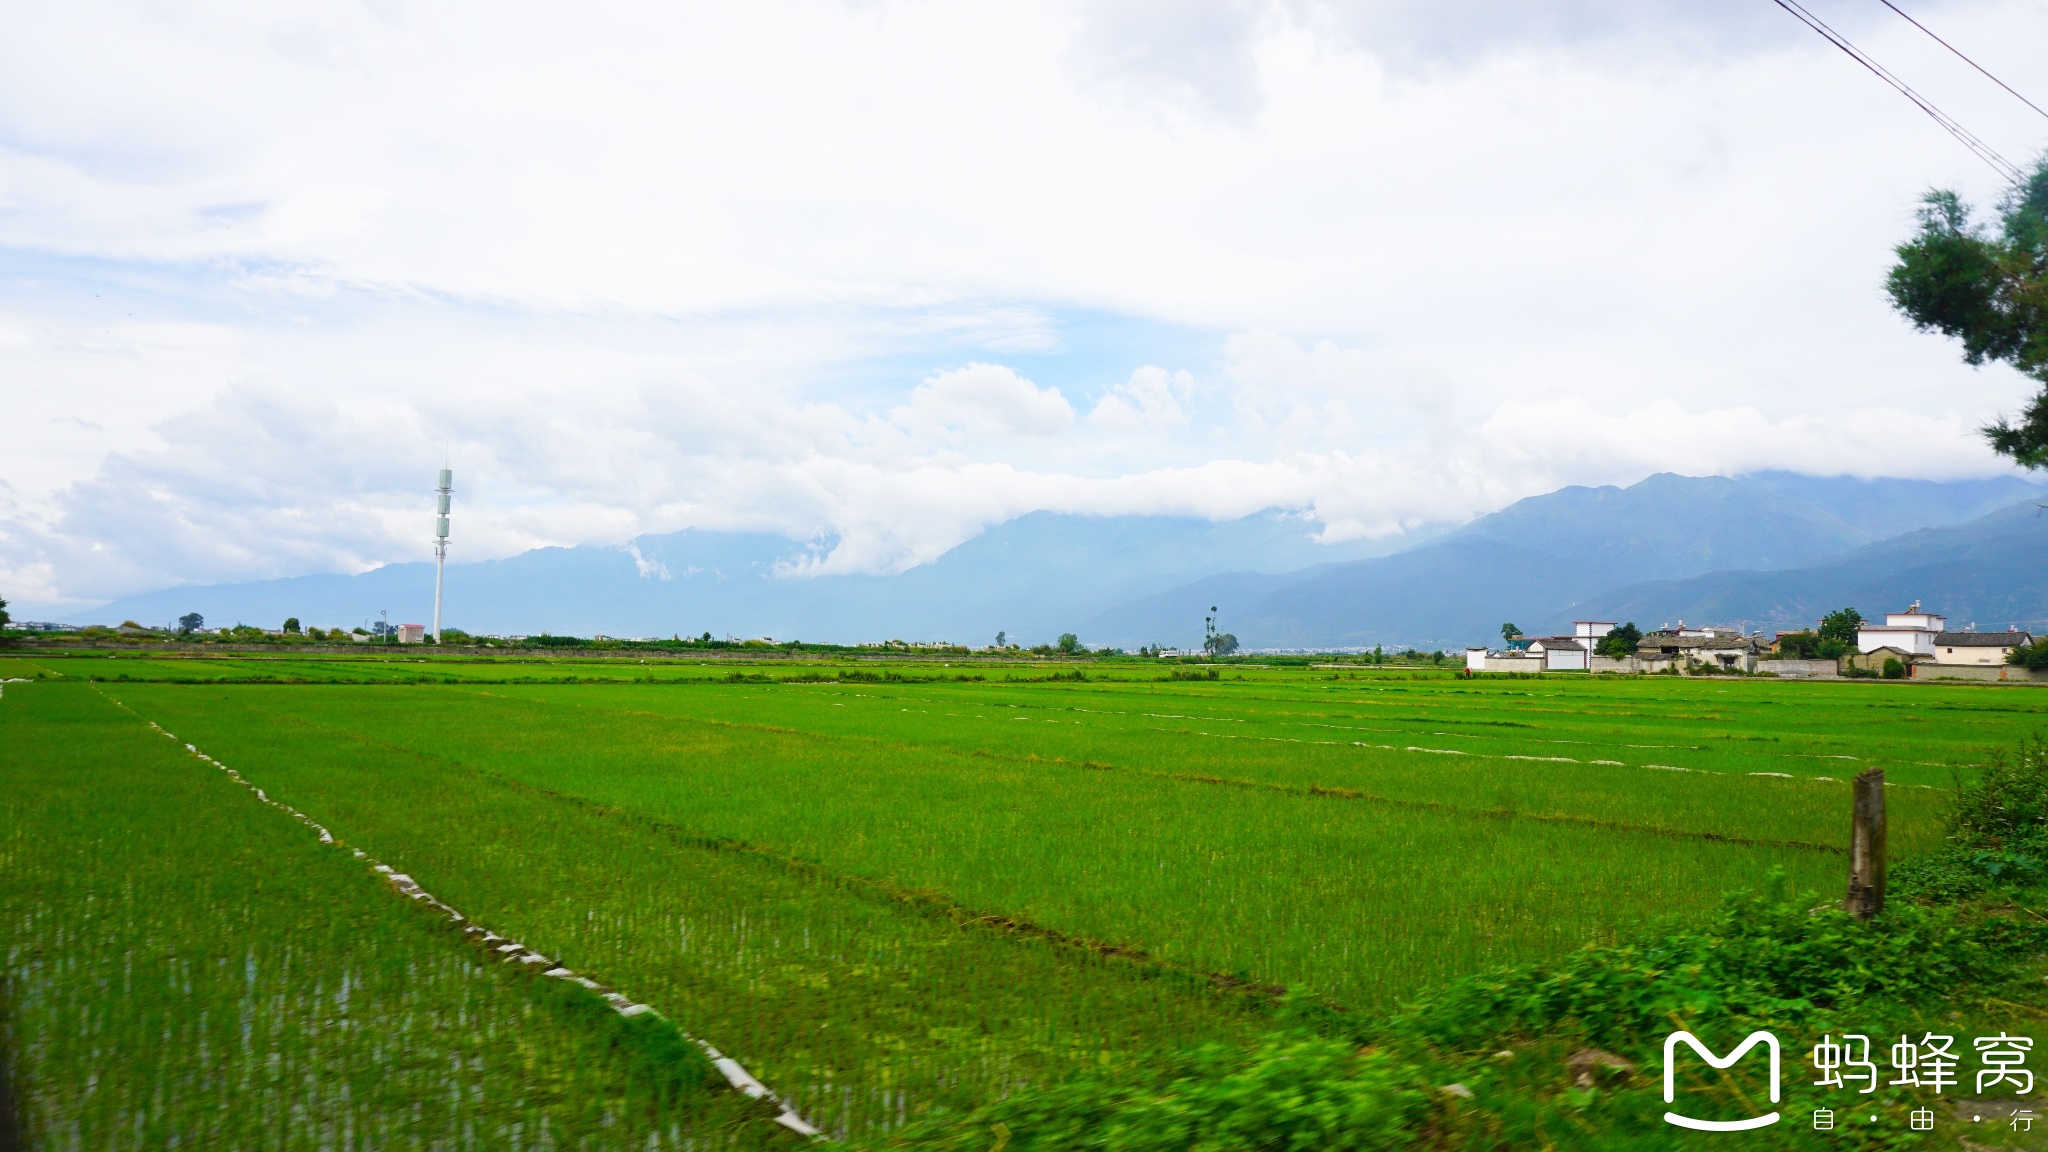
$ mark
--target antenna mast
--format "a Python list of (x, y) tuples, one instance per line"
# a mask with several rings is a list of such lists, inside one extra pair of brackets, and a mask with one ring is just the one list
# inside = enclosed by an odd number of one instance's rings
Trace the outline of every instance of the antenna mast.
[(437, 492), (438, 504), (436, 523), (435, 552), (437, 560), (433, 623), (433, 634), (436, 645), (440, 645), (442, 638), (442, 610), (443, 572), (447, 551), (449, 531), (449, 517), (452, 494), (452, 470), (445, 467), (439, 471)]

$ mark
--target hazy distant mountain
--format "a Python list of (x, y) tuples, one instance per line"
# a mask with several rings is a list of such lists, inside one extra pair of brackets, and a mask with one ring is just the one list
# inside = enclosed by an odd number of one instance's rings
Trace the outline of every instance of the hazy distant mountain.
[(1868, 617), (1901, 610), (1914, 600), (1948, 616), (1953, 626), (1995, 630), (2014, 624), (2033, 631), (2048, 628), (2048, 522), (2031, 500), (1959, 526), (1920, 530), (1867, 546), (1822, 565), (1779, 572), (1719, 572), (1680, 581), (1662, 581), (1618, 589), (1593, 597), (1584, 607), (1607, 619), (1662, 623), (1673, 621), (1747, 623), (1752, 627), (1792, 628), (1811, 625), (1826, 612), (1852, 605)]
[(1500, 625), (1511, 620), (1532, 633), (1569, 624), (1571, 605), (1608, 603), (1600, 594), (1616, 587), (1691, 577), (1722, 569), (1773, 570), (1809, 565), (1898, 533), (1971, 519), (1986, 511), (2039, 497), (2043, 489), (2014, 478), (1960, 482), (1823, 478), (1768, 473), (1737, 478), (1655, 475), (1629, 487), (1572, 487), (1521, 501), (1432, 542), (1396, 555), (1283, 575), (1221, 574), (1114, 607), (1091, 621), (1086, 635), (1125, 645), (1160, 640), (1185, 642), (1198, 637), (1189, 627), (1211, 603), (1222, 609), (1224, 625), (1249, 647), (1397, 646), (1454, 647), (1498, 637)]
[[(446, 623), (479, 632), (638, 635), (701, 634), (847, 642), (895, 638), (986, 643), (1000, 630), (1027, 644), (1073, 629), (1092, 645), (1197, 645), (1206, 608), (1219, 606), (1225, 626), (1251, 647), (1404, 646), (1453, 647), (1494, 637), (1507, 619), (1533, 632), (1568, 623), (1575, 611), (1631, 618), (1765, 619), (1765, 607), (1805, 620), (1809, 601), (1831, 603), (1836, 585), (1754, 582), (1762, 574), (1814, 565), (1918, 529), (1950, 526), (2041, 495), (2042, 489), (2013, 478), (1953, 483), (1808, 477), (1771, 473), (1736, 478), (1656, 475), (1628, 488), (1568, 488), (1521, 502), (1452, 531), (1417, 532), (1396, 540), (1328, 546), (1311, 540), (1312, 522), (1277, 510), (1223, 523), (1165, 517), (1104, 517), (1034, 513), (994, 528), (928, 564), (890, 576), (790, 577), (787, 569), (819, 554), (813, 547), (775, 535), (689, 531), (641, 538), (624, 547), (543, 548), (502, 560), (449, 566)], [(182, 587), (130, 598), (72, 617), (79, 622), (165, 622), (195, 610), (214, 622), (360, 624), (388, 609), (392, 622), (425, 622), (431, 616), (432, 566), (418, 563), (389, 566), (356, 576), (312, 576), (236, 585)]]
[[(1228, 522), (1146, 516), (1102, 517), (1038, 512), (996, 527), (928, 564), (891, 576), (789, 577), (786, 569), (818, 553), (781, 536), (691, 530), (636, 539), (627, 547), (542, 548), (503, 560), (451, 565), (447, 571), (445, 623), (478, 632), (637, 635), (712, 633), (843, 642), (896, 638), (987, 643), (1000, 630), (1028, 644), (1077, 628), (1108, 605), (1229, 568), (1282, 571), (1382, 554), (1440, 533), (1427, 529), (1396, 540), (1323, 545), (1310, 538), (1317, 525), (1296, 515), (1270, 511)], [(357, 576), (322, 575), (231, 585), (181, 587), (123, 599), (70, 618), (77, 622), (164, 622), (196, 610), (213, 623), (250, 622), (272, 627), (289, 615), (311, 624), (355, 626), (387, 610), (393, 623), (430, 620), (433, 574), (430, 564), (389, 565)]]

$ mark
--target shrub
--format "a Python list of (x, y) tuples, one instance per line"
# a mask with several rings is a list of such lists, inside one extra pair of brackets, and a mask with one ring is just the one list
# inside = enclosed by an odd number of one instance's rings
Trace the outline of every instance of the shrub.
[(551, 648), (578, 648), (591, 646), (592, 642), (582, 638), (571, 636), (556, 636), (543, 633), (542, 635), (528, 637), (525, 643), (531, 646)]
[(2001, 847), (2016, 843), (2037, 843), (2048, 837), (2048, 743), (2038, 734), (2022, 741), (2013, 756), (1997, 756), (1976, 784), (1964, 788), (1959, 783), (1950, 812), (1950, 840), (1974, 846)]
[(894, 1135), (888, 1144), (982, 1152), (992, 1143), (1020, 1152), (1079, 1149), (1107, 1152), (1254, 1152), (1267, 1149), (1312, 1149), (1346, 1152), (1407, 1147), (1429, 1105), (1414, 1071), (1383, 1053), (1301, 1030), (1272, 1034), (1251, 1052), (1209, 1043), (1177, 1059), (1154, 1082), (1120, 1083), (1088, 1067), (1060, 1083), (1027, 1088), (966, 1118), (915, 1125)]
[(1946, 845), (1933, 853), (1900, 864), (1887, 883), (1894, 894), (1936, 901), (1955, 900), (1998, 885), (2031, 885), (2048, 873), (2048, 742), (2038, 735), (2023, 740), (2011, 756), (1997, 756), (1977, 782), (1967, 786), (1958, 781), (1948, 809)]
[(1882, 666), (1882, 677), (1886, 679), (1902, 679), (1905, 675), (1905, 665), (1895, 657), (1887, 657)]
[(1502, 1035), (1530, 1035), (1562, 1027), (1580, 1032), (1596, 1044), (1627, 1047), (1668, 1032), (1674, 1012), (1695, 1019), (1735, 1016), (1793, 1024), (1877, 996), (1920, 1004), (1945, 995), (1960, 983), (2000, 975), (2013, 957), (2048, 940), (2048, 924), (1966, 915), (1954, 909), (1900, 904), (1869, 922), (1855, 920), (1837, 906), (1814, 907), (1814, 898), (1795, 896), (1782, 873), (1775, 871), (1765, 893), (1725, 897), (1719, 915), (1697, 929), (1667, 922), (1628, 944), (1588, 946), (1558, 961), (1462, 980), (1397, 1021), (1398, 1029), (1446, 1048), (1471, 1048), (1493, 1043)]

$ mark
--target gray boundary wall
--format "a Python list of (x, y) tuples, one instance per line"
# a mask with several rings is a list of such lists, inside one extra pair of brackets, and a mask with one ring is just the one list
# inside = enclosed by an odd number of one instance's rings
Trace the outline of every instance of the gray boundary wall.
[(1757, 672), (1773, 672), (1782, 678), (1813, 679), (1824, 679), (1841, 678), (1838, 662), (1832, 659), (1773, 659), (1757, 661)]
[(1910, 666), (1911, 678), (1918, 680), (1944, 680), (1989, 682), (2048, 683), (2048, 671), (2032, 670), (2017, 665), (1947, 665), (1925, 662), (1917, 662)]

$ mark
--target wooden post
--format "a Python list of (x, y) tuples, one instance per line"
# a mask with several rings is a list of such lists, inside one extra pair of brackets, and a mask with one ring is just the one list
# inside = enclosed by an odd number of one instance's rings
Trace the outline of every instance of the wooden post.
[(1883, 770), (1874, 768), (1860, 774), (1853, 780), (1853, 808), (1850, 852), (1850, 872), (1844, 907), (1851, 916), (1866, 920), (1883, 911), (1886, 871), (1886, 823)]

